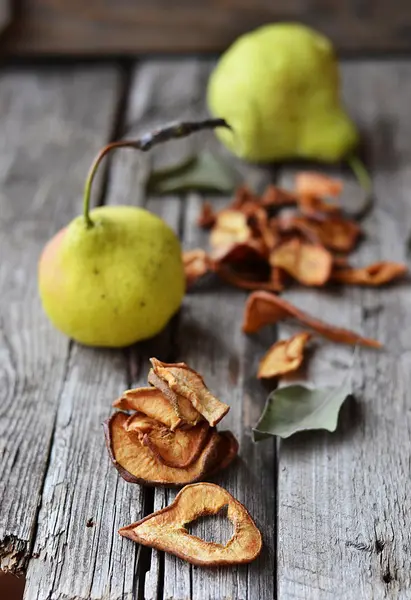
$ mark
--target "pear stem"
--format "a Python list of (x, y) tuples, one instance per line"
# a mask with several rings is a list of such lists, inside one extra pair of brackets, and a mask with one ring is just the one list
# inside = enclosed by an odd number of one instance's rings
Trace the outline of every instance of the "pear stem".
[(195, 132), (205, 129), (213, 129), (219, 127), (231, 128), (225, 120), (220, 118), (214, 119), (207, 119), (200, 121), (183, 122), (169, 125), (146, 134), (140, 138), (135, 140), (122, 140), (109, 143), (99, 151), (92, 164), (88, 173), (85, 184), (83, 198), (83, 214), (86, 227), (91, 228), (94, 224), (90, 216), (90, 202), (92, 185), (95, 175), (102, 160), (111, 150), (118, 148), (133, 148), (144, 152), (149, 150), (155, 145), (174, 139), (185, 137)]
[(367, 194), (371, 194), (372, 190), (372, 181), (369, 173), (362, 160), (358, 156), (353, 154), (348, 157), (347, 161), (357, 180), (361, 187), (365, 190)]

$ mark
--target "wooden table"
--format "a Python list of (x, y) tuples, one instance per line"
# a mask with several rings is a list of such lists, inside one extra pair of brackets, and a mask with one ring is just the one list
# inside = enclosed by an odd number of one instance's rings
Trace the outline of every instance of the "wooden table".
[[(272, 439), (254, 446), (249, 435), (265, 402), (266, 390), (255, 378), (258, 360), (274, 339), (288, 331), (284, 325), (247, 338), (239, 330), (246, 294), (223, 286), (204, 286), (186, 297), (181, 313), (158, 339), (121, 351), (87, 349), (69, 341), (53, 329), (42, 314), (36, 290), (36, 265), (42, 246), (51, 235), (80, 211), (83, 180), (94, 153), (109, 139), (141, 132), (167, 120), (204, 115), (204, 88), (213, 62), (207, 60), (158, 58), (131, 63), (4, 67), (0, 75), (0, 548), (1, 568), (27, 576), (25, 600), (148, 599), (311, 599), (315, 600), (402, 599), (411, 598), (411, 504), (410, 481), (411, 389), (411, 292), (407, 283), (380, 290), (349, 288), (337, 293), (296, 289), (284, 295), (310, 312), (383, 341), (384, 352), (361, 350), (353, 363), (355, 400), (344, 404), (337, 433), (308, 432), (277, 444)], [(193, 567), (168, 555), (142, 548), (118, 536), (117, 529), (172, 501), (175, 491), (146, 489), (124, 482), (108, 461), (100, 423), (112, 412), (111, 403), (125, 388), (144, 384), (151, 355), (167, 360), (183, 359), (202, 373), (213, 391), (232, 406), (225, 423), (240, 438), (240, 461), (215, 480), (246, 505), (264, 534), (264, 550), (259, 559), (248, 566), (210, 571)], [(381, 258), (405, 261), (411, 220), (411, 62), (406, 60), (361, 60), (342, 64), (344, 93), (349, 109), (365, 134), (367, 159), (375, 183), (375, 208), (363, 223), (368, 236), (355, 257), (360, 265)], [(126, 151), (109, 160), (97, 197), (101, 202), (144, 204), (167, 220), (180, 234), (185, 248), (205, 246), (207, 236), (194, 225), (202, 199), (198, 194), (163, 199), (143, 198), (141, 157)], [(310, 378), (323, 384), (342, 380), (353, 360), (352, 350), (323, 342), (310, 361)], [(288, 180), (292, 170), (281, 167), (274, 171), (243, 167), (244, 178), (259, 189), (270, 179)], [(204, 138), (193, 137), (177, 145), (164, 146), (152, 159), (156, 162), (199, 145)], [(203, 535), (214, 527), (204, 522), (194, 530)]]

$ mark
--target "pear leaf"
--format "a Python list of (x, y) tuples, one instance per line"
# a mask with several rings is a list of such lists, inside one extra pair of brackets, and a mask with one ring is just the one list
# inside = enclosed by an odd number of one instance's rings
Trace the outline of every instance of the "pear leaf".
[(182, 163), (158, 172), (152, 172), (149, 178), (147, 186), (150, 193), (162, 195), (165, 194), (176, 194), (189, 191), (206, 191), (218, 193), (232, 193), (238, 182), (238, 176), (236, 172), (219, 157), (209, 151), (205, 150), (189, 160), (187, 159)]
[(307, 430), (325, 429), (331, 432), (335, 431), (337, 426), (339, 411), (343, 403), (353, 392), (350, 381), (345, 381), (339, 386), (334, 388), (320, 389), (309, 387), (299, 384), (285, 386), (275, 390), (269, 395), (262, 414), (256, 426), (253, 430), (253, 440), (257, 442), (272, 436), (278, 436), (282, 438), (287, 438), (297, 432)]

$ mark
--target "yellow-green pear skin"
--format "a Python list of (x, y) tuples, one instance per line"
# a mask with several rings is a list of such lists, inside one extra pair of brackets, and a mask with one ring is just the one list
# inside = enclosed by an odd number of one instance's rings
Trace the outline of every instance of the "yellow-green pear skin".
[(185, 292), (185, 281), (179, 240), (167, 224), (157, 216), (141, 208), (129, 206), (105, 206), (94, 209), (90, 214), (94, 226), (87, 228), (84, 217), (78, 217), (49, 241), (40, 258), (38, 272), (40, 297), (45, 311), (55, 327), (71, 338), (83, 344), (93, 346), (122, 347), (152, 336), (161, 331), (180, 306)]
[(331, 42), (321, 34), (303, 25), (294, 23), (269, 24), (238, 38), (222, 56), (211, 75), (208, 86), (208, 103), (211, 113), (226, 119), (234, 132), (221, 128), (215, 132), (221, 140), (234, 154), (246, 160), (260, 162), (280, 161), (290, 159), (312, 159), (327, 162), (335, 162), (347, 156), (358, 143), (358, 132), (341, 105), (338, 63)]

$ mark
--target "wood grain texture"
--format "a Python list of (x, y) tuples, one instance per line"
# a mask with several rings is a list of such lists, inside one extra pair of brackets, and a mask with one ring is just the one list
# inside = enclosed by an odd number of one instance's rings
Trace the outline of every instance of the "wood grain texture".
[(114, 68), (107, 66), (91, 70), (87, 67), (69, 68), (63, 73), (60, 69), (2, 71), (0, 85), (0, 278), (1, 295), (0, 306), (0, 567), (18, 573), (24, 571), (31, 548), (51, 444), (53, 440), (56, 414), (69, 364), (69, 342), (51, 327), (42, 313), (37, 295), (37, 261), (44, 243), (80, 209), (82, 184), (90, 158), (106, 138), (115, 103), (117, 76)]
[[(150, 510), (154, 492), (123, 481), (108, 460), (100, 424), (112, 411), (111, 403), (126, 387), (146, 385), (150, 356), (157, 356), (168, 361), (173, 342), (173, 322), (156, 338), (123, 351), (104, 352), (74, 346), (58, 413), (53, 450), (46, 480), (35, 548), (38, 560), (32, 561), (28, 570), (25, 600), (49, 598), (106, 599), (134, 598), (142, 587), (141, 578), (149, 555), (117, 533), (119, 528), (139, 519)], [(182, 109), (186, 95), (199, 88), (198, 77), (202, 64), (193, 60), (189, 65), (182, 61), (154, 61), (142, 62), (134, 71), (121, 133), (130, 137), (136, 136), (162, 123), (184, 115)], [(145, 204), (144, 186), (148, 163), (160, 166), (164, 161), (178, 157), (174, 143), (147, 156), (137, 152), (116, 152), (109, 163), (107, 191), (104, 201), (108, 204)], [(178, 232), (181, 204), (178, 198), (149, 200), (148, 208), (161, 216)], [(190, 142), (182, 141), (177, 152), (184, 152)], [(86, 525), (92, 518), (92, 528)]]
[[(251, 565), (238, 568), (205, 570), (193, 567), (172, 556), (152, 550), (149, 567), (145, 579), (144, 599), (154, 599), (159, 597), (176, 599), (194, 598), (211, 599), (233, 597), (240, 599), (255, 598), (257, 594), (263, 598), (272, 598), (274, 591), (274, 521), (275, 461), (273, 444), (267, 445), (263, 453), (250, 442), (250, 427), (257, 418), (265, 395), (254, 377), (256, 368), (255, 357), (257, 350), (266, 347), (274, 333), (268, 330), (259, 340), (248, 341), (240, 330), (240, 326), (245, 294), (238, 290), (229, 289), (214, 281), (201, 285), (186, 297), (174, 331), (173, 342), (168, 354), (170, 360), (183, 360), (202, 374), (213, 392), (232, 406), (220, 429), (230, 428), (240, 441), (240, 460), (224, 473), (214, 479), (247, 506), (263, 533), (265, 545), (261, 558)], [(207, 235), (197, 227), (196, 222), (202, 200), (200, 196), (191, 193), (184, 200), (184, 220), (182, 224), (182, 238), (185, 249), (207, 245)], [(212, 63), (204, 60), (193, 83), (194, 92), (188, 95), (187, 109), (190, 117), (201, 117), (204, 113), (203, 89)], [(193, 525), (191, 532), (210, 540), (210, 528), (224, 540), (230, 538), (230, 529), (224, 519), (218, 519), (219, 527), (207, 520)], [(169, 504), (177, 494), (174, 490), (155, 490), (153, 511)], [(255, 186), (268, 179), (265, 172), (251, 168), (247, 170), (248, 180)], [(217, 147), (209, 134), (190, 138), (194, 147)], [(214, 200), (216, 206), (225, 204), (227, 200)], [(166, 97), (157, 96), (158, 102), (167, 103)], [(191, 70), (197, 64), (193, 60)]]
[(48, 54), (52, 53), (74, 55), (115, 53), (130, 54), (149, 52), (221, 52), (239, 35), (265, 23), (276, 21), (301, 21), (318, 29), (331, 37), (340, 51), (397, 51), (411, 49), (411, 5), (405, 0), (392, 0), (389, 4), (383, 0), (368, 2), (361, 0), (318, 0), (308, 3), (304, 0), (278, 0), (274, 3), (267, 0), (256, 0), (251, 3), (245, 0), (204, 0), (200, 2), (182, 1), (173, 4), (171, 9), (168, 0), (120, 0), (90, 0), (86, 3), (49, 0), (21, 0), (18, 15), (0, 47), (5, 52), (12, 55)]
[[(256, 380), (257, 358), (272, 342), (275, 333), (271, 328), (253, 339), (248, 339), (241, 331), (240, 327), (246, 294), (236, 289), (223, 286), (220, 281), (208, 286), (200, 286), (186, 297), (177, 335), (178, 357), (203, 374), (208, 386), (219, 397), (230, 405), (230, 411), (220, 425), (220, 429), (230, 429), (240, 442), (240, 458), (228, 469), (213, 479), (246, 506), (263, 535), (264, 547), (261, 556), (249, 565), (226, 569), (205, 570), (182, 564), (180, 560), (166, 556), (164, 572), (164, 598), (203, 598), (207, 600), (232, 597), (241, 600), (256, 598), (273, 598), (275, 584), (275, 495), (276, 463), (273, 440), (261, 448), (251, 442), (251, 427), (255, 423), (263, 405), (266, 393), (262, 385)], [(184, 244), (188, 248), (205, 245), (207, 235), (197, 229), (196, 220), (200, 210), (201, 200), (198, 196), (191, 196), (188, 200), (185, 222)], [(193, 531), (209, 540), (208, 523), (204, 521)], [(228, 538), (227, 523), (222, 523), (223, 536)]]
[[(337, 289), (332, 293), (295, 290), (284, 295), (292, 302), (330, 322), (344, 325), (379, 339), (385, 344), (381, 352), (360, 349), (352, 370), (355, 398), (343, 406), (337, 433), (314, 432), (298, 435), (280, 444), (279, 475), (278, 596), (283, 600), (299, 598), (320, 600), (343, 599), (407, 599), (411, 592), (411, 537), (409, 523), (411, 504), (409, 489), (411, 417), (410, 408), (410, 375), (411, 293), (408, 282), (383, 289)], [(410, 188), (411, 129), (407, 99), (411, 91), (411, 63), (360, 62), (345, 65), (343, 70), (344, 88), (347, 105), (366, 136), (368, 160), (372, 170), (375, 187), (375, 208), (364, 222), (366, 237), (355, 256), (355, 264), (365, 264), (382, 259), (403, 261), (407, 259), (407, 241), (411, 221)], [(352, 349), (321, 342), (321, 349), (311, 359), (309, 377), (319, 384), (335, 384), (347, 375), (347, 367), (353, 362)]]

